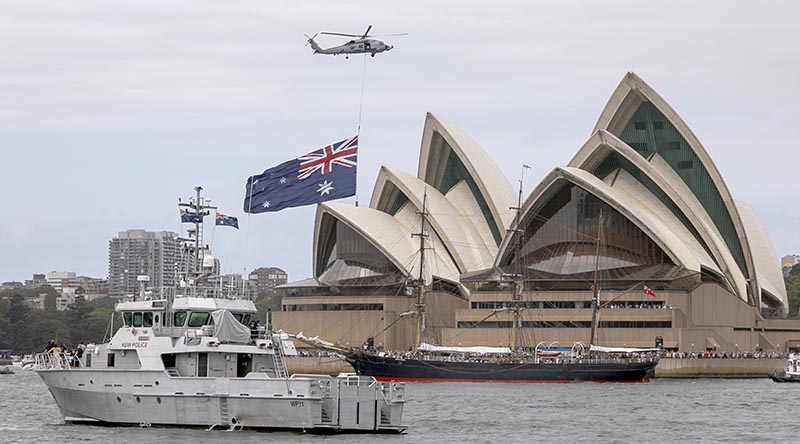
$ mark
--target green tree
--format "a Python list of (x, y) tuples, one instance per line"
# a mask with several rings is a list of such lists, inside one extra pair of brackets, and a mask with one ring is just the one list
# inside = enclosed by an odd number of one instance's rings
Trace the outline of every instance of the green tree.
[(8, 299), (8, 305), (4, 314), (5, 321), (0, 326), (0, 344), (4, 345), (0, 347), (14, 350), (19, 353), (31, 350), (33, 346), (31, 335), (32, 329), (30, 324), (31, 310), (27, 305), (23, 296), (19, 294), (13, 294)]
[(44, 310), (49, 312), (53, 312), (57, 311), (57, 296), (53, 294), (47, 294), (45, 297), (44, 306)]
[(790, 271), (788, 275), (785, 279), (787, 293), (789, 304), (789, 313), (792, 315), (797, 315), (800, 308), (800, 264), (796, 264)]
[(77, 343), (85, 338), (91, 315), (88, 304), (83, 296), (76, 296), (72, 304), (69, 305), (66, 311), (67, 313), (67, 320), (70, 332), (70, 341), (73, 343)]

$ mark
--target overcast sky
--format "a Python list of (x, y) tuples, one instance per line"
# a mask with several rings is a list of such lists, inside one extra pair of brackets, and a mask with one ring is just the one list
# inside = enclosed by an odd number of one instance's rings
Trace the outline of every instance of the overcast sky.
[[(241, 210), (247, 176), (356, 133), (364, 58), (313, 55), (302, 34), (323, 31), (359, 33), (372, 23), (374, 34), (409, 32), (408, 36), (383, 38), (396, 49), (367, 60), (359, 159), (359, 201), (367, 204), (380, 166), (386, 163), (415, 175), (425, 113), (431, 110), (462, 128), (487, 151), (513, 183), (523, 163), (534, 165), (525, 185), (526, 195), (545, 174), (567, 162), (587, 138), (609, 97), (628, 69), (636, 72), (673, 106), (704, 144), (735, 198), (750, 203), (762, 219), (779, 255), (800, 253), (798, 186), (797, 106), (800, 101), (800, 47), (798, 2), (486, 1), (272, 1), (165, 0), (65, 1), (3, 0), (0, 14), (0, 195), (5, 212), (0, 219), (0, 281), (31, 279), (31, 274), (56, 270), (98, 277), (108, 275), (108, 241), (120, 231), (133, 228), (181, 231), (176, 198), (192, 196), (194, 185), (202, 185), (223, 213), (239, 216), (242, 230), (221, 227), (206, 234), (226, 273), (270, 265), (286, 269), (291, 281), (311, 276), (314, 206), (246, 217)], [(341, 43), (340, 38), (324, 37), (318, 42), (325, 47)]]

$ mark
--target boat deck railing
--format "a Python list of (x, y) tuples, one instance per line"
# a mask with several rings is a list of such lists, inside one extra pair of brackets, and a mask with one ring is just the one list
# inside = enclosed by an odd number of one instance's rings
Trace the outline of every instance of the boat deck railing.
[(34, 369), (71, 369), (80, 367), (81, 365), (80, 359), (75, 356), (70, 356), (62, 352), (57, 354), (49, 353), (37, 353), (34, 357)]
[(136, 295), (135, 299), (143, 298), (148, 299), (157, 300), (161, 299), (171, 301), (176, 298), (187, 297), (207, 298), (230, 299), (250, 299), (253, 295), (251, 290), (247, 288), (243, 289), (238, 286), (233, 287), (225, 285), (211, 284), (206, 285), (193, 285), (185, 287), (160, 287), (148, 288), (144, 294)]

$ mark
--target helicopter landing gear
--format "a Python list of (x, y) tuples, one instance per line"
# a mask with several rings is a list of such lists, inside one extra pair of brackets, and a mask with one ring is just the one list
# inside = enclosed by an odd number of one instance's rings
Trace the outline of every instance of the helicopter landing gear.
[(345, 60), (349, 60), (349, 56), (347, 54), (345, 58), (347, 59)]
[(376, 54), (374, 51), (372, 54), (371, 52), (371, 57), (375, 57), (375, 53)]

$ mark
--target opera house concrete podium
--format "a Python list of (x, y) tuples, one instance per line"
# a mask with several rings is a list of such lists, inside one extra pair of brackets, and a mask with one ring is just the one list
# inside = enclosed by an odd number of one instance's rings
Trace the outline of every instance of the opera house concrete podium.
[[(665, 348), (683, 351), (779, 351), (800, 346), (800, 323), (786, 318), (788, 303), (779, 261), (766, 232), (751, 206), (734, 200), (707, 151), (679, 115), (653, 89), (633, 73), (628, 73), (613, 93), (588, 140), (566, 166), (554, 168), (524, 201), (517, 219), (517, 193), (489, 155), (460, 129), (432, 113), (426, 116), (416, 177), (388, 166), (382, 166), (368, 207), (336, 202), (318, 205), (314, 231), (313, 278), (285, 285), (282, 311), (274, 314), (275, 327), (354, 345), (370, 337), (387, 349), (406, 350), (413, 341), (415, 299), (407, 285), (410, 278), (419, 276), (419, 240), (410, 236), (420, 228), (420, 213), (426, 194), (429, 226), (423, 275), (429, 287), (425, 341), (443, 345), (508, 346), (510, 341), (511, 313), (502, 310), (512, 298), (509, 275), (523, 276), (521, 336), (530, 347), (542, 342), (571, 346), (575, 341), (588, 342), (591, 317), (591, 284), (595, 269), (599, 270), (601, 297), (607, 309), (602, 310), (600, 344), (612, 346), (653, 347), (658, 336)], [(599, 255), (596, 246), (598, 219), (604, 225)], [(513, 241), (515, 232), (523, 233), (521, 245)], [(645, 287), (653, 290), (654, 296), (643, 293)]]

